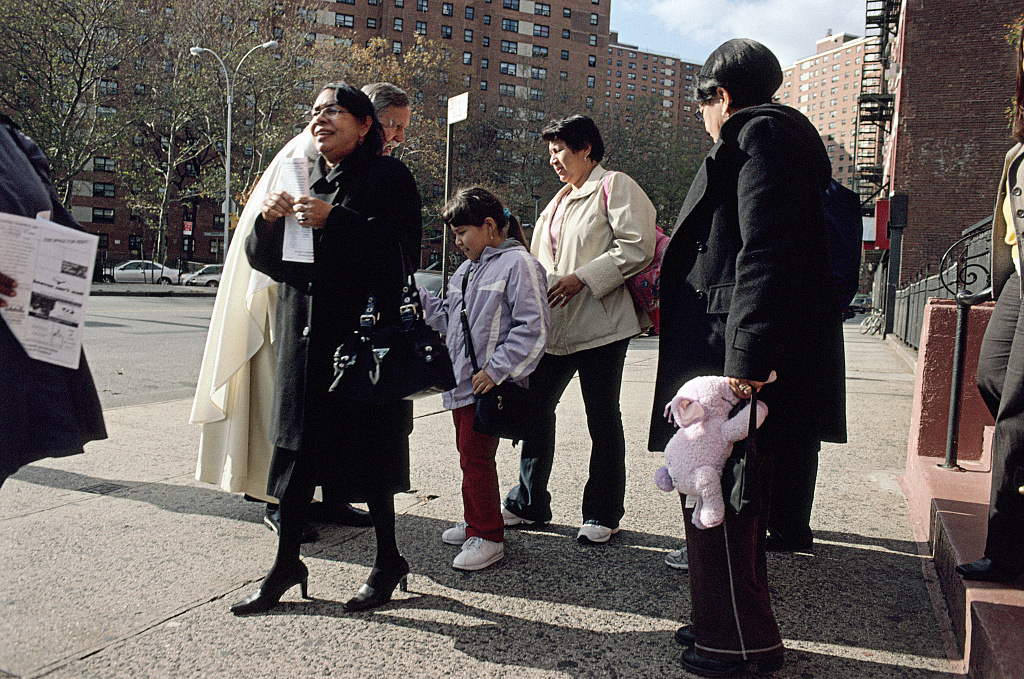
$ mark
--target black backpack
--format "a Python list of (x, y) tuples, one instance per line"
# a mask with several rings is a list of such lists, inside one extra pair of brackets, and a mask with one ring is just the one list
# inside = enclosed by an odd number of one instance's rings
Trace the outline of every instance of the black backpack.
[(823, 195), (823, 204), (826, 228), (826, 243), (839, 310), (845, 310), (859, 289), (860, 269), (863, 235), (863, 224), (859, 196), (833, 178)]

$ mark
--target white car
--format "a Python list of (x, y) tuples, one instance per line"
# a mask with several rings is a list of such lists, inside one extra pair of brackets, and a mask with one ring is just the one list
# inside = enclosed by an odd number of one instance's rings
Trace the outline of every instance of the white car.
[(180, 274), (178, 270), (163, 266), (155, 262), (143, 260), (130, 260), (114, 267), (111, 274), (105, 274), (102, 282), (111, 283), (147, 283), (170, 284), (177, 282)]
[(195, 286), (218, 287), (221, 277), (224, 264), (214, 264), (205, 266), (196, 272), (191, 274), (187, 274), (183, 276), (181, 281), (183, 285)]

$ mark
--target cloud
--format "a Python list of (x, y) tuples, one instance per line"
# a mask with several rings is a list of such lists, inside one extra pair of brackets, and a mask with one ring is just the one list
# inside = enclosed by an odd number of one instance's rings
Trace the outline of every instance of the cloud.
[(783, 66), (791, 65), (798, 59), (814, 54), (815, 41), (825, 36), (828, 30), (863, 35), (865, 10), (864, 0), (652, 0), (615, 0), (613, 7), (612, 28), (619, 32), (621, 41), (655, 51), (661, 51), (699, 62), (725, 40), (736, 37), (748, 37), (762, 42), (775, 52)]

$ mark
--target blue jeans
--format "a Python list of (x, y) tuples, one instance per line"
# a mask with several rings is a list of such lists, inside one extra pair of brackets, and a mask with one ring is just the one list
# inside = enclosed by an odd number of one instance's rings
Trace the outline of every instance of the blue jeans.
[(530, 378), (530, 388), (537, 391), (540, 401), (538, 436), (522, 443), (519, 484), (510, 491), (504, 505), (516, 515), (532, 521), (546, 522), (551, 520), (551, 496), (547, 489), (554, 457), (556, 406), (569, 383), (578, 372), (592, 444), (588, 479), (584, 492), (582, 511), (584, 521), (593, 520), (609, 528), (617, 528), (624, 513), (625, 475), (625, 445), (619, 401), (624, 363), (629, 339), (623, 339), (609, 344), (563, 356), (545, 354)]

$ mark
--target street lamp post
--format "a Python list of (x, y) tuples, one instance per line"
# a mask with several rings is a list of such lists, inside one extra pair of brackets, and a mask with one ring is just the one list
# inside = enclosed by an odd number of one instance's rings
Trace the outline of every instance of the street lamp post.
[(225, 143), (225, 196), (223, 206), (223, 241), (222, 262), (226, 262), (226, 256), (229, 243), (229, 236), (231, 201), (230, 194), (232, 111), (234, 85), (238, 75), (240, 67), (247, 57), (259, 49), (276, 49), (279, 45), (278, 41), (272, 40), (256, 46), (249, 50), (239, 61), (234, 71), (234, 75), (230, 77), (226, 66), (222, 58), (213, 50), (198, 46), (190, 48), (191, 55), (198, 57), (204, 52), (211, 54), (217, 61), (222, 69), (226, 81), (227, 89), (226, 93), (227, 107)]

